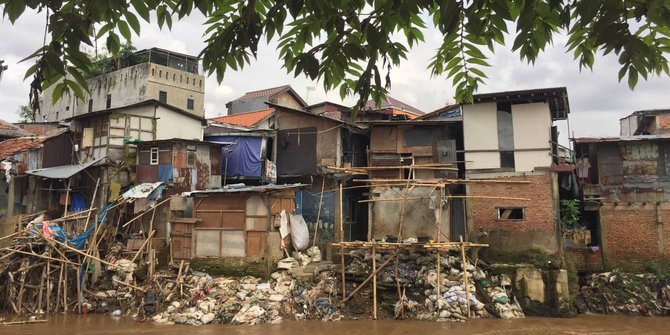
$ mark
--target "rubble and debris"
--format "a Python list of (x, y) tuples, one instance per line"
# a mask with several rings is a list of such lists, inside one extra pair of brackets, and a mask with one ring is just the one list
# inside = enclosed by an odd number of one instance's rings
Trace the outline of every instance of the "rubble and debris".
[(582, 287), (577, 298), (577, 309), (583, 313), (618, 314), (652, 316), (657, 315), (668, 315), (670, 310), (670, 281), (662, 279), (653, 274), (635, 274), (616, 271), (593, 274), (586, 277), (586, 283)]

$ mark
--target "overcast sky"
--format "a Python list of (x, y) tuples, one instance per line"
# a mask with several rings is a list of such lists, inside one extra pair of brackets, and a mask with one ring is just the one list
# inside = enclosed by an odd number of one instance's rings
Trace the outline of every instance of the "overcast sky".
[[(597, 58), (593, 71), (579, 72), (578, 64), (564, 48), (565, 38), (561, 38), (545, 51), (534, 66), (521, 62), (517, 54), (512, 54), (509, 46), (497, 49), (491, 61), (493, 67), (486, 70), (488, 78), (486, 85), (480, 88), (479, 93), (548, 87), (567, 86), (571, 108), (570, 127), (575, 136), (618, 136), (618, 119), (636, 110), (660, 108), (669, 108), (670, 77), (653, 78), (646, 82), (640, 81), (635, 91), (631, 91), (625, 82), (617, 83), (618, 66), (616, 58), (610, 56)], [(326, 93), (320, 84), (307, 79), (286, 74), (277, 58), (278, 54), (272, 46), (263, 45), (259, 51), (259, 58), (244, 70), (236, 72), (228, 71), (221, 86), (214, 77), (207, 79), (205, 98), (206, 117), (225, 115), (225, 103), (240, 96), (248, 91), (289, 84), (311, 104), (325, 100), (352, 105), (356, 99), (350, 98), (342, 102), (337, 91)], [(29, 81), (23, 81), (24, 74), (30, 63), (16, 63), (42, 45), (43, 39), (44, 14), (26, 14), (12, 26), (7, 19), (0, 21), (0, 57), (9, 67), (0, 81), (0, 118), (9, 121), (17, 121), (16, 111), (19, 105), (27, 104)], [(390, 92), (393, 97), (427, 112), (434, 110), (453, 101), (454, 92), (450, 81), (442, 77), (432, 78), (426, 68), (433, 51), (439, 46), (441, 39), (438, 31), (429, 28), (425, 33), (426, 43), (414, 48), (405, 62), (391, 72), (392, 86)], [(143, 23), (141, 37), (134, 37), (133, 43), (138, 49), (158, 47), (189, 54), (197, 55), (204, 45), (202, 36), (204, 20), (202, 16), (192, 16), (173, 25), (172, 31), (160, 30), (152, 25)], [(564, 138), (567, 134), (567, 129), (564, 123), (560, 128)], [(308, 86), (317, 88), (308, 94)]]

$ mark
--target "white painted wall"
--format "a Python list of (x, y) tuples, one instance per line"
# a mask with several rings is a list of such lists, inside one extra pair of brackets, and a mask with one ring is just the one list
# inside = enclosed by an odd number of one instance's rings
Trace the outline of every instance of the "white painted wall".
[[(43, 92), (40, 97), (41, 113), (47, 116), (47, 121), (60, 121), (73, 116), (88, 113), (88, 101), (92, 99), (92, 111), (107, 110), (107, 95), (111, 95), (111, 101), (110, 108), (124, 107), (152, 99), (159, 100), (159, 91), (167, 91), (167, 104), (171, 105), (200, 117), (204, 117), (204, 98), (205, 80), (204, 76), (152, 63), (142, 63), (105, 74), (87, 80), (90, 92), (83, 101), (77, 99), (74, 95), (62, 97), (55, 105), (52, 99), (52, 92), (56, 85), (52, 85)], [(194, 110), (187, 110), (187, 99), (194, 99)]]
[[(528, 104), (516, 104), (512, 105), (512, 113), (514, 132), (515, 166), (515, 171), (520, 172), (532, 171), (537, 167), (548, 167), (551, 163), (551, 147), (550, 143), (551, 139), (551, 127), (552, 123), (549, 105), (545, 103), (530, 103)], [(519, 149), (534, 149), (531, 151), (519, 151)]]
[(478, 104), (464, 105), (463, 110), (464, 146), (465, 151), (466, 169), (487, 169), (500, 168), (500, 156), (498, 152), (466, 152), (473, 150), (498, 150), (497, 119), (497, 107), (496, 103), (482, 103)]
[(156, 112), (157, 116), (156, 127), (157, 128), (156, 133), (157, 140), (177, 138), (184, 139), (203, 140), (203, 127), (201, 121), (159, 106)]

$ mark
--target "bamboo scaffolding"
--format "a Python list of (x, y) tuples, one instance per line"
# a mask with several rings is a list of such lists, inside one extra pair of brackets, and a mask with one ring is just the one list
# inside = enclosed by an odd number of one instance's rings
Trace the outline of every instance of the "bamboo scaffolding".
[(3, 248), (3, 250), (9, 250), (13, 252), (23, 254), (40, 258), (48, 260), (51, 260), (60, 262), (73, 265), (76, 265), (76, 263), (70, 261), (65, 259), (59, 259), (39, 254), (18, 250), (7, 248)]
[(125, 227), (129, 225), (133, 222), (137, 220), (145, 215), (150, 212), (151, 212), (160, 206), (168, 202), (171, 198), (172, 197), (167, 197), (167, 198), (160, 202), (154, 206), (150, 208), (144, 212), (136, 216), (135, 217), (124, 224), (123, 223), (122, 227)]

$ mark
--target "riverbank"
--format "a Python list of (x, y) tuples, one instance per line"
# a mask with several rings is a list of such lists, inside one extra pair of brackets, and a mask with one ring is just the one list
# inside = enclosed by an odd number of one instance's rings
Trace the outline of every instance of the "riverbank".
[[(505, 320), (499, 319), (476, 319), (465, 323), (379, 320), (344, 321), (334, 322), (310, 321), (289, 321), (278, 324), (266, 324), (250, 326), (244, 325), (223, 325), (215, 324), (199, 327), (191, 327), (183, 325), (163, 325), (152, 323), (140, 323), (129, 318), (111, 317), (107, 315), (48, 315), (48, 322), (40, 324), (8, 326), (0, 326), (1, 332), (19, 335), (37, 334), (62, 335), (102, 335), (131, 334), (152, 335), (192, 334), (263, 335), (267, 334), (280, 335), (320, 334), (327, 335), (344, 334), (350, 335), (375, 334), (391, 335), (408, 334), (428, 334), (445, 333), (469, 335), (508, 334), (522, 335), (539, 334), (568, 334), (572, 335), (587, 334), (612, 335), (643, 334), (667, 334), (670, 327), (670, 318), (599, 315), (580, 315), (574, 319), (529, 317), (522, 319)], [(5, 315), (6, 321), (25, 319), (12, 315)]]

